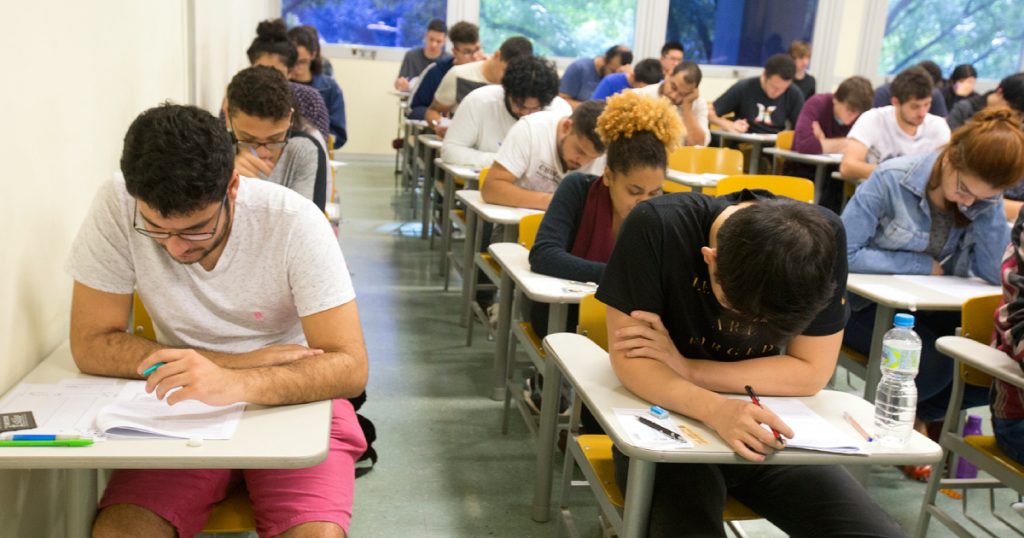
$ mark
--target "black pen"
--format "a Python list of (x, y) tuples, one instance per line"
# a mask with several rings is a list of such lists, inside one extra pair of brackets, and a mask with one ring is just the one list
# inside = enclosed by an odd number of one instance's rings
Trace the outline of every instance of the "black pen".
[(670, 430), (642, 416), (637, 416), (638, 420), (643, 424), (672, 438), (681, 442), (687, 442), (686, 439), (677, 433)]

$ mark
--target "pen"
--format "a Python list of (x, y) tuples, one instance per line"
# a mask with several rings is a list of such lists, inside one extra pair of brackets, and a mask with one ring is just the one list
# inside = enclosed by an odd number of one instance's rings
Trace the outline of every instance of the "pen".
[(853, 417), (849, 413), (844, 411), (843, 416), (846, 421), (868, 442), (872, 442), (874, 440)]
[(142, 374), (143, 378), (151, 374), (152, 373), (157, 369), (165, 364), (164, 362), (159, 362), (155, 364), (146, 369)]
[[(750, 385), (746, 385), (745, 389), (752, 402), (759, 407), (763, 408), (758, 397)], [(780, 443), (785, 444), (781, 437), (780, 433), (773, 427), (769, 426), (774, 436), (776, 441)]]
[(637, 416), (637, 419), (643, 424), (661, 433), (681, 442), (686, 442), (686, 440), (680, 435), (646, 418), (641, 416)]
[(47, 434), (16, 434), (11, 436), (8, 440), (21, 441), (42, 441), (65, 440), (71, 440), (82, 439), (79, 435)]
[(51, 440), (47, 441), (41, 440), (0, 440), (0, 447), (81, 447), (93, 445), (93, 440), (89, 439), (69, 439), (67, 440)]

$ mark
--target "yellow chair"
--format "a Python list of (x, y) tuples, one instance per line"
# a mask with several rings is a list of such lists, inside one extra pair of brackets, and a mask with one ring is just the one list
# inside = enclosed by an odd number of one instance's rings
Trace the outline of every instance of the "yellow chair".
[(538, 231), (544, 215), (543, 212), (526, 216), (520, 219), (518, 233), (518, 242), (528, 250), (532, 249)]
[[(937, 349), (953, 359), (959, 373), (955, 378), (950, 400), (939, 441), (943, 449), (943, 461), (952, 461), (956, 457), (964, 458), (992, 478), (981, 475), (974, 479), (943, 478), (943, 473), (936, 470), (931, 475), (919, 518), (915, 535), (923, 538), (927, 533), (930, 518), (934, 516), (959, 536), (971, 536), (970, 532), (936, 503), (937, 493), (942, 488), (962, 489), (963, 503), (963, 517), (982, 528), (985, 534), (995, 536), (990, 525), (982, 526), (966, 511), (968, 489), (989, 489), (990, 493), (995, 487), (1010, 487), (1019, 495), (1024, 494), (1024, 466), (1006, 455), (996, 444), (994, 436), (974, 435), (965, 437), (961, 433), (961, 401), (966, 385), (987, 386), (996, 378), (1020, 388), (1024, 388), (1024, 378), (1018, 364), (1002, 352), (987, 345), (992, 336), (995, 310), (1002, 299), (1001, 294), (970, 299), (962, 305), (961, 337), (941, 337), (936, 344)], [(990, 501), (993, 518), (1009, 526), (1009, 522), (994, 512), (994, 503)]]
[[(794, 134), (795, 134), (793, 130), (785, 130), (778, 133), (775, 144), (776, 149), (791, 150), (793, 144)], [(774, 155), (773, 162), (773, 169), (776, 174), (781, 173), (782, 170), (785, 163), (785, 159)]]
[(717, 185), (717, 195), (724, 195), (744, 189), (760, 189), (767, 190), (778, 196), (785, 196), (795, 200), (813, 203), (814, 199), (814, 182), (803, 178), (773, 175), (738, 175), (722, 178)]
[[(256, 530), (255, 521), (247, 490), (243, 483), (230, 492), (227, 497), (214, 506), (209, 516), (206, 524), (201, 532), (209, 534), (238, 533)], [(137, 292), (133, 297), (133, 305), (130, 328), (133, 334), (156, 342), (154, 324)]]
[[(743, 154), (739, 151), (731, 148), (684, 146), (676, 149), (669, 155), (669, 168), (682, 172), (698, 174), (742, 174), (744, 170), (743, 165)], [(667, 193), (680, 192), (690, 192), (692, 188), (670, 181), (665, 181), (663, 190)], [(704, 189), (705, 194), (715, 195), (715, 189)]]

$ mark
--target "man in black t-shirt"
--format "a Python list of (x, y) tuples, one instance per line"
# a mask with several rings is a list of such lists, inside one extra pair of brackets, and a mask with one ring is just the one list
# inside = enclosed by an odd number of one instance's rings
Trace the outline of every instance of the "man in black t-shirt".
[[(801, 91), (792, 84), (796, 71), (795, 61), (787, 54), (776, 54), (768, 59), (760, 76), (738, 81), (714, 102), (710, 122), (726, 131), (744, 133), (776, 134), (785, 129), (787, 123), (794, 128), (805, 99)], [(734, 114), (733, 120), (723, 118), (730, 113)]]
[[(596, 297), (608, 306), (607, 320), (612, 367), (625, 387), (646, 400), (709, 425), (740, 456), (756, 463), (783, 447), (763, 425), (772, 427), (791, 439), (793, 431), (774, 414), (745, 400), (726, 398), (718, 393), (743, 393), (746, 384), (765, 395), (796, 396), (815, 394), (825, 386), (834, 370), (848, 313), (845, 297), (847, 270), (845, 231), (837, 215), (822, 207), (773, 196), (765, 191), (744, 191), (719, 198), (693, 193), (666, 195), (639, 204), (624, 222)], [(902, 536), (898, 526), (841, 466), (658, 464), (650, 520), (649, 536), (676, 536), (681, 528), (696, 536), (725, 536), (721, 516), (727, 492), (793, 536), (831, 535)], [(621, 488), (625, 486), (625, 458), (616, 450), (616, 469)]]

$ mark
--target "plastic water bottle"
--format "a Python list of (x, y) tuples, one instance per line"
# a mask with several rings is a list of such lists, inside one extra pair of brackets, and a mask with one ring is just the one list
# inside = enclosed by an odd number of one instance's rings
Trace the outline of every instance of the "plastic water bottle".
[(914, 380), (918, 370), (922, 345), (920, 337), (913, 331), (914, 321), (913, 315), (900, 313), (895, 316), (894, 327), (883, 336), (881, 367), (882, 377), (876, 392), (874, 428), (874, 439), (885, 449), (897, 449), (904, 446), (913, 430), (917, 399), (917, 392)]
[[(976, 466), (961, 456), (958, 460), (956, 468), (956, 478), (976, 478), (978, 471)], [(969, 415), (963, 429), (963, 436), (982, 435), (982, 426), (981, 417), (976, 415)]]

